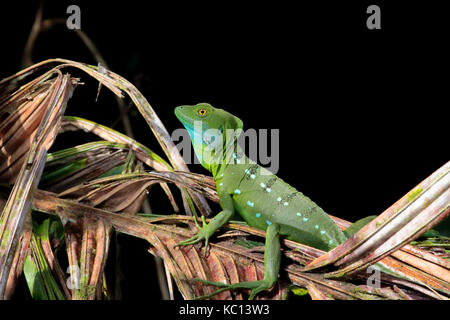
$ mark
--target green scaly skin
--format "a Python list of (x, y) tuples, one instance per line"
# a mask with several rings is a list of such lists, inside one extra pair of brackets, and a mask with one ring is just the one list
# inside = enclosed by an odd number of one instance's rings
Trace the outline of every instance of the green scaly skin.
[[(264, 259), (265, 271), (263, 280), (237, 283), (232, 285), (195, 279), (207, 284), (224, 287), (209, 295), (200, 298), (206, 298), (226, 290), (241, 288), (252, 289), (249, 299), (253, 299), (257, 293), (270, 288), (276, 283), (280, 266), (280, 236), (301, 243), (323, 250), (328, 251), (344, 242), (349, 235), (345, 234), (323, 210), (311, 200), (264, 168), (248, 159), (239, 147), (235, 137), (227, 137), (225, 133), (229, 130), (241, 130), (243, 125), (240, 119), (221, 109), (215, 108), (206, 103), (201, 103), (194, 106), (180, 106), (175, 109), (175, 114), (189, 132), (195, 152), (204, 167), (213, 174), (222, 210), (207, 225), (203, 218), (203, 225), (195, 236), (176, 245), (191, 245), (203, 240), (206, 241), (205, 251), (209, 239), (214, 232), (230, 220), (236, 211), (250, 226), (266, 231), (266, 235)], [(201, 134), (198, 128), (209, 134)], [(214, 150), (226, 150), (221, 153)], [(209, 133), (209, 129), (216, 131)]]

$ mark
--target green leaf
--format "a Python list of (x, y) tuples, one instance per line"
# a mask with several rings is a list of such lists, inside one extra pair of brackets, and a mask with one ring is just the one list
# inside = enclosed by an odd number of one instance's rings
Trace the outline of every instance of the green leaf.
[(450, 217), (447, 218), (443, 220), (443, 221), (433, 228), (433, 230), (436, 230), (441, 235), (446, 237), (450, 237)]
[(357, 232), (367, 224), (371, 221), (377, 217), (378, 216), (372, 215), (374, 216), (368, 216), (359, 220), (354, 223), (349, 227), (345, 230), (343, 231), (346, 237), (348, 238)]
[(49, 300), (45, 287), (44, 280), (42, 279), (42, 275), (39, 271), (39, 267), (37, 261), (28, 254), (24, 263), (24, 268), (23, 270), (27, 284), (31, 294), (32, 298), (38, 300)]
[(289, 288), (292, 293), (294, 293), (294, 295), (299, 296), (304, 296), (308, 294), (308, 291), (306, 289), (296, 286), (292, 286)]
[(249, 249), (260, 246), (264, 246), (264, 243), (262, 242), (254, 241), (243, 239), (236, 239), (238, 240), (234, 241), (234, 244), (239, 245), (245, 247)]
[(127, 166), (126, 164), (121, 164), (123, 165), (117, 166), (115, 167), (106, 172), (105, 173), (98, 177), (98, 179), (107, 177), (109, 176), (118, 175), (122, 174), (124, 170), (125, 170)]
[(45, 172), (42, 176), (40, 183), (40, 186), (43, 186), (51, 184), (57, 181), (61, 180), (75, 172), (83, 168), (87, 165), (87, 160), (86, 158), (84, 159), (80, 159), (78, 160), (58, 168), (49, 172)]
[(50, 221), (57, 222), (53, 219), (47, 218), (41, 223), (34, 223), (32, 238), (30, 242), (30, 250), (24, 262), (24, 273), (27, 284), (33, 299), (40, 300), (63, 300), (65, 299), (64, 295), (57, 282), (49, 266), (49, 264), (43, 251), (41, 241), (49, 242)]

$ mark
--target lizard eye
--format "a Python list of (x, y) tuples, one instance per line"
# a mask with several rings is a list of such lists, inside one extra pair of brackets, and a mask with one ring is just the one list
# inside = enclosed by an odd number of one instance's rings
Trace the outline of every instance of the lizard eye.
[(203, 117), (206, 116), (207, 112), (207, 110), (203, 108), (199, 109), (198, 109), (197, 113), (201, 116)]

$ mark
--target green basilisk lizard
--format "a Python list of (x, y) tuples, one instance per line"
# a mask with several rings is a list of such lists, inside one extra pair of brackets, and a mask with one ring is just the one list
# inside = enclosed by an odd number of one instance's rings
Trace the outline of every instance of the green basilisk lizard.
[[(301, 243), (323, 250), (328, 251), (344, 242), (350, 234), (343, 232), (329, 216), (316, 204), (307, 197), (264, 168), (247, 158), (237, 143), (237, 137), (244, 126), (241, 120), (224, 110), (215, 108), (205, 102), (192, 106), (180, 106), (175, 109), (175, 115), (182, 123), (189, 133), (196, 156), (204, 167), (213, 174), (222, 211), (207, 223), (203, 217), (203, 225), (195, 236), (176, 245), (191, 245), (203, 240), (206, 242), (205, 251), (212, 234), (231, 219), (236, 212), (251, 226), (266, 231), (264, 258), (264, 279), (256, 281), (250, 281), (233, 284), (227, 284), (199, 279), (195, 280), (222, 288), (203, 298), (209, 297), (226, 290), (241, 288), (252, 289), (249, 299), (253, 299), (257, 293), (270, 288), (276, 283), (280, 266), (280, 236)], [(369, 217), (360, 220), (347, 230), (353, 234), (374, 217)]]

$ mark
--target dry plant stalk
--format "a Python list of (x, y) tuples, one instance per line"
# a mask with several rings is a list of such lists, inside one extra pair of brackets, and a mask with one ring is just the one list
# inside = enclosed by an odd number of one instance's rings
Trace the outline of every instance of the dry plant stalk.
[[(57, 59), (42, 62), (26, 69), (0, 82), (2, 93), (0, 97), (0, 182), (7, 183), (16, 183), (3, 210), (0, 222), (0, 297), (4, 297), (6, 285), (12, 262), (26, 217), (29, 213), (33, 194), (39, 182), (45, 163), (47, 152), (60, 128), (61, 121), (67, 101), (70, 97), (77, 80), (61, 73), (60, 69), (70, 67), (79, 68), (100, 81), (105, 86), (115, 93), (118, 97), (122, 97), (122, 91), (127, 92), (136, 103), (154, 132), (158, 140), (166, 152), (171, 152), (167, 155), (174, 166), (187, 170), (186, 166), (161, 122), (147, 101), (132, 84), (119, 76), (103, 69), (99, 72), (98, 68), (67, 60)], [(211, 211), (206, 201), (199, 193), (182, 190), (186, 205), (185, 210), (191, 213), (191, 208), (187, 205), (191, 196), (202, 213), (207, 214)], [(20, 87), (29, 76), (43, 68), (47, 68), (55, 64), (59, 64), (40, 76)], [(150, 163), (162, 170), (174, 170), (159, 157), (156, 162)], [(176, 205), (167, 186), (162, 185), (174, 205)], [(126, 141), (123, 136), (113, 134), (110, 138)], [(112, 130), (99, 133), (112, 135)], [(153, 159), (152, 155), (147, 154), (146, 160)], [(138, 144), (130, 143), (133, 148)], [(140, 205), (139, 200), (134, 207)]]
[[(13, 94), (0, 97), (0, 114), (5, 119), (0, 126), (0, 157), (2, 161), (0, 165), (0, 180), (4, 182), (16, 182), (0, 218), (0, 297), (4, 297), (6, 285), (14, 255), (18, 245), (26, 217), (30, 214), (31, 200), (38, 183), (44, 167), (47, 153), (55, 138), (68, 100), (71, 96), (73, 89), (77, 82), (68, 75), (64, 75), (58, 70), (51, 70), (33, 81), (22, 87)], [(7, 79), (0, 82), (0, 88), (4, 87), (11, 79)]]

